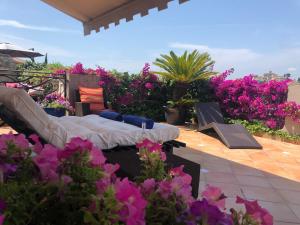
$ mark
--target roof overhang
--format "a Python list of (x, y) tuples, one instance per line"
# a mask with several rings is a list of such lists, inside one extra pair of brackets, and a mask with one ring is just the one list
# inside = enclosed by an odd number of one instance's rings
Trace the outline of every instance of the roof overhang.
[[(119, 25), (121, 19), (126, 19), (127, 22), (133, 20), (133, 16), (139, 14), (143, 17), (144, 16), (148, 15), (149, 10), (157, 7), (159, 11), (167, 8), (169, 2), (174, 0), (41, 0), (68, 15), (82, 22), (84, 29), (84, 35), (88, 35), (94, 30), (97, 32), (99, 32), (101, 28), (108, 29), (110, 24)], [(180, 4), (190, 0), (178, 0)]]

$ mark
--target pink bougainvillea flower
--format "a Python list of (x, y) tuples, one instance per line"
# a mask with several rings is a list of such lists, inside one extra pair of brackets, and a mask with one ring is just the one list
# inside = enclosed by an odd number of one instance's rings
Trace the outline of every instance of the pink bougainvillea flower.
[(120, 165), (118, 164), (113, 164), (105, 163), (103, 167), (104, 171), (106, 175), (106, 176), (110, 177), (114, 177), (115, 176), (115, 172), (120, 168)]
[(107, 187), (111, 186), (113, 182), (117, 179), (117, 177), (115, 173), (119, 168), (120, 167), (119, 164), (111, 164), (105, 163), (103, 166), (104, 172), (104, 176), (96, 182), (96, 186), (97, 192), (98, 195), (102, 195), (105, 191), (107, 188)]
[(34, 143), (34, 152), (38, 154), (39, 153), (42, 151), (43, 147), (43, 146), (40, 141), (38, 136), (35, 134), (33, 134), (29, 136), (29, 140), (30, 138)]
[(73, 155), (73, 154), (78, 153), (83, 154), (81, 153), (90, 152), (92, 148), (93, 150), (93, 145), (90, 141), (82, 139), (83, 138), (77, 137), (76, 138), (72, 138), (70, 142), (65, 146), (64, 150), (60, 151), (59, 154), (59, 159), (62, 160), (67, 159)]
[(2, 225), (4, 223), (5, 217), (4, 215), (0, 215), (0, 225)]
[(92, 167), (99, 167), (103, 166), (106, 160), (106, 159), (103, 154), (101, 150), (95, 147), (94, 146), (90, 152), (90, 163)]
[(187, 174), (183, 172), (184, 165), (180, 165), (182, 166), (172, 168), (170, 169), (169, 174), (174, 177), (177, 176), (183, 176), (187, 175)]
[(257, 201), (249, 201), (237, 196), (236, 203), (240, 204), (244, 204), (246, 209), (246, 213), (248, 214), (256, 221), (261, 225), (273, 225), (273, 218), (271, 214), (265, 209), (260, 206)]
[(98, 84), (101, 88), (102, 87), (105, 85), (105, 81), (99, 81)]
[(170, 180), (164, 180), (159, 182), (158, 185), (158, 191), (163, 198), (168, 199), (171, 194), (175, 194), (176, 196), (181, 198), (184, 202), (190, 203), (193, 199), (191, 193), (192, 189), (190, 185), (191, 183), (191, 177), (189, 176), (183, 176), (181, 177), (179, 176), (174, 178)]
[(225, 210), (225, 201), (226, 197), (223, 193), (220, 188), (209, 185), (207, 185), (205, 190), (202, 193), (202, 197), (206, 199), (209, 203), (218, 207), (223, 210), (224, 208)]
[[(136, 144), (136, 147), (141, 150), (146, 150), (152, 154), (149, 155), (155, 156), (153, 155), (158, 155), (162, 161), (165, 161), (166, 159), (166, 155), (164, 151), (163, 153), (162, 146), (162, 145), (158, 143), (152, 142), (152, 141), (148, 139), (145, 139), (141, 142)], [(142, 154), (144, 155), (140, 155), (141, 159), (147, 160), (147, 154)], [(141, 151), (140, 152), (141, 154)]]
[(142, 193), (143, 191), (144, 196), (149, 196), (152, 192), (153, 194), (156, 184), (156, 183), (155, 179), (151, 178), (150, 179), (146, 179), (141, 185)]
[(75, 64), (70, 70), (70, 74), (85, 74), (85, 69), (83, 67), (82, 63), (79, 62)]
[(121, 221), (122, 221), (127, 225), (144, 225), (145, 223), (145, 210), (147, 203), (147, 202), (143, 197), (139, 189), (133, 183), (129, 182), (127, 178), (126, 178), (121, 181), (117, 181), (115, 185), (116, 195), (117, 200), (122, 204), (122, 208), (121, 209), (118, 213), (120, 217)]
[(150, 90), (154, 88), (153, 84), (152, 84), (148, 82), (145, 84), (145, 88), (146, 88)]
[(72, 182), (73, 180), (70, 176), (64, 175), (63, 176), (62, 174), (61, 179), (65, 185), (66, 185)]
[(139, 148), (151, 148), (153, 144), (153, 142), (148, 139), (145, 139), (141, 142), (136, 144), (136, 147)]
[(58, 153), (59, 151), (58, 149), (52, 146), (47, 144), (41, 152), (33, 158), (33, 162), (36, 164), (40, 171), (41, 175), (43, 181), (58, 181), (59, 177), (57, 173), (57, 169), (59, 165)]
[(28, 149), (29, 147), (29, 143), (24, 134), (19, 134), (15, 136), (14, 134), (10, 133), (8, 134), (6, 134), (0, 135), (0, 155), (6, 155), (8, 145), (13, 145), (17, 148), (21, 150), (19, 151), (18, 152), (14, 157), (24, 157), (24, 150)]

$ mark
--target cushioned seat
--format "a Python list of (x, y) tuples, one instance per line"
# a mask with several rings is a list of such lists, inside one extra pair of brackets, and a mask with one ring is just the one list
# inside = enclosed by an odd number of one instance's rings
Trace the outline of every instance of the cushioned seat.
[(176, 139), (179, 135), (179, 129), (174, 126), (166, 124), (155, 123), (153, 129), (147, 130), (128, 124), (103, 118), (97, 115), (90, 115), (82, 117), (70, 116), (66, 116), (58, 118), (48, 115), (24, 90), (4, 87), (0, 87), (0, 103), (3, 103), (12, 113), (16, 114), (18, 118), (25, 122), (27, 126), (33, 130), (47, 142), (61, 148), (72, 138), (78, 136), (90, 140), (101, 149), (109, 149), (118, 146), (130, 146), (135, 144), (145, 138), (162, 143)]
[(153, 129), (149, 130), (140, 128), (139, 127), (121, 122), (103, 118), (97, 115), (88, 115), (83, 117), (69, 116), (61, 117), (59, 118), (50, 116), (51, 120), (63, 126), (67, 131), (67, 137), (66, 142), (70, 140), (72, 137), (79, 136), (83, 138), (87, 138), (91, 140), (98, 146), (103, 149), (109, 149), (113, 148), (117, 146), (130, 146), (134, 145), (138, 142), (145, 138), (162, 143), (176, 139), (179, 135), (179, 130), (177, 127), (167, 124), (155, 123)]

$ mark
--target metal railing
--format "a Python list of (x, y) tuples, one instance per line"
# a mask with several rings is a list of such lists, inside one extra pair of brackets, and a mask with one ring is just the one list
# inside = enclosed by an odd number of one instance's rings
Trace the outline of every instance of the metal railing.
[(41, 96), (45, 96), (54, 92), (59, 92), (66, 97), (67, 78), (66, 73), (52, 73), (40, 71), (28, 71), (0, 69), (0, 84), (8, 86), (10, 84), (15, 84), (17, 87), (22, 88), (26, 91), (30, 93), (35, 92), (39, 92)]

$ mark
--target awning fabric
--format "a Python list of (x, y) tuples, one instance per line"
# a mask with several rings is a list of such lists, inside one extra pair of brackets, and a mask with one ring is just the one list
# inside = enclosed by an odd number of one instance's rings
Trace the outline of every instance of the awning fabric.
[[(88, 35), (94, 30), (97, 32), (99, 32), (101, 28), (108, 29), (110, 24), (119, 25), (121, 19), (126, 19), (127, 22), (133, 20), (133, 16), (139, 14), (142, 16), (148, 15), (149, 10), (153, 8), (158, 8), (158, 10), (162, 10), (167, 8), (169, 2), (174, 0), (41, 0), (61, 11), (82, 22), (84, 29), (84, 35)], [(178, 0), (180, 4), (189, 1), (187, 0)]]

